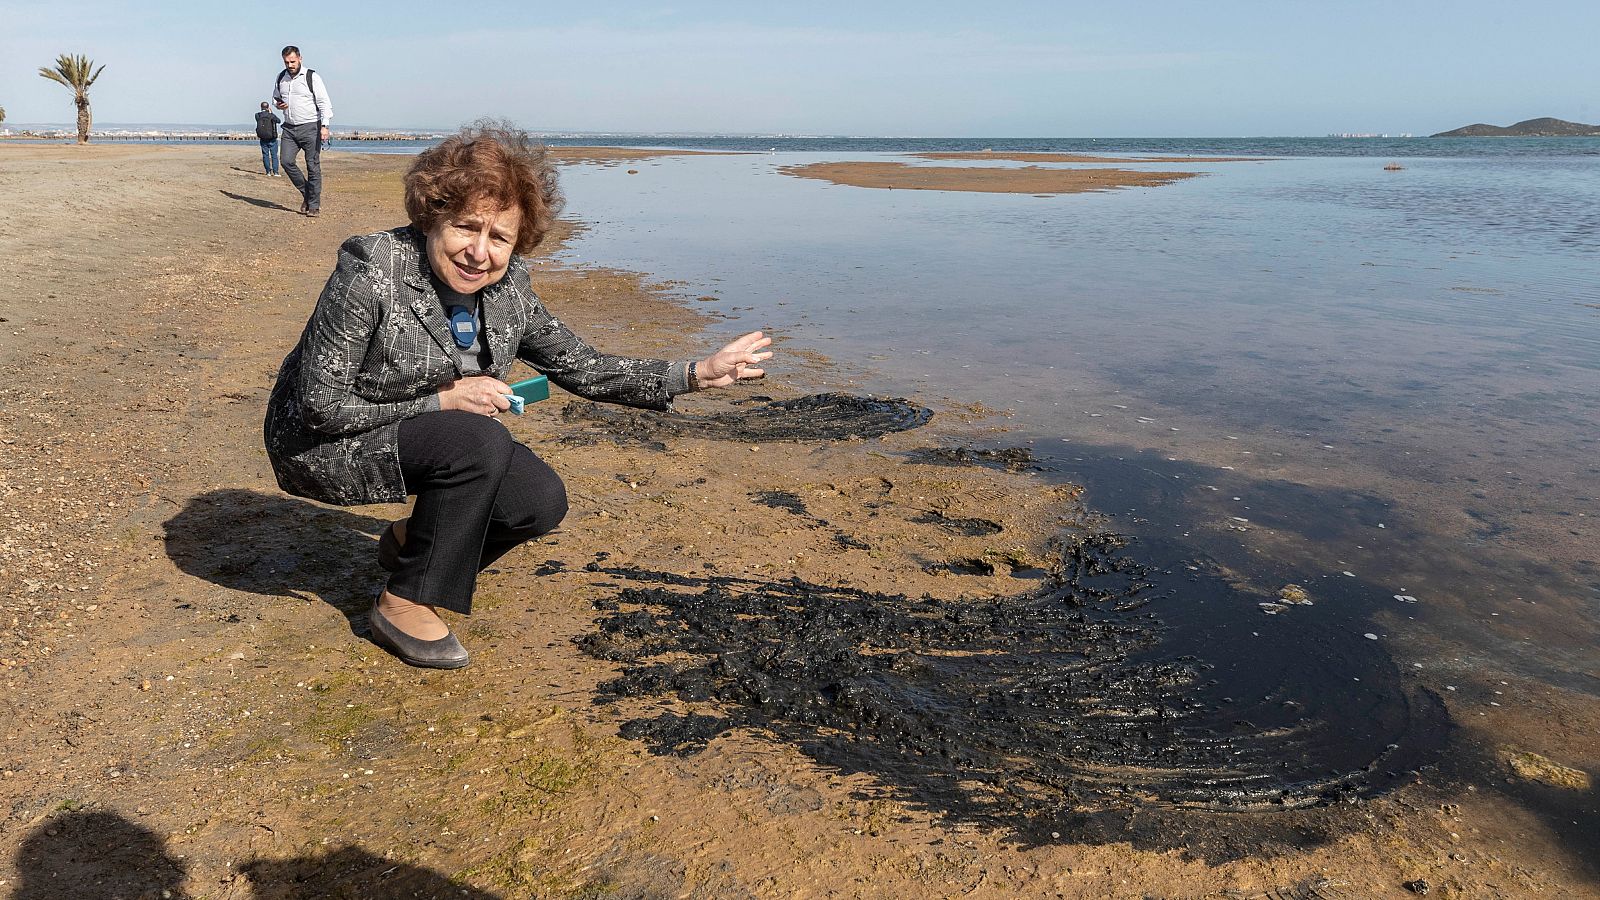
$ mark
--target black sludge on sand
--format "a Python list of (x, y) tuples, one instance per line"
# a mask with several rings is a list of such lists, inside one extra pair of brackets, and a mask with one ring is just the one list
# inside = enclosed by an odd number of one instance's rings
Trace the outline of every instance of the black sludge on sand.
[(584, 401), (572, 401), (562, 410), (563, 421), (588, 426), (583, 433), (569, 437), (572, 442), (592, 442), (598, 439), (659, 445), (661, 438), (679, 436), (752, 443), (777, 442), (832, 441), (874, 437), (917, 428), (931, 420), (933, 411), (904, 399), (864, 397), (841, 393), (823, 393), (781, 401), (759, 398), (760, 405), (707, 415), (636, 410)]
[(1329, 840), (1357, 818), (1359, 800), (1409, 781), (1441, 751), (1449, 728), (1439, 699), (1405, 684), (1381, 648), (1360, 638), (1342, 640), (1301, 623), (1292, 642), (1251, 620), (1259, 632), (1208, 629), (1196, 621), (1168, 628), (1165, 613), (1208, 593), (1235, 598), (1227, 584), (1188, 574), (1164, 592), (1114, 535), (1091, 534), (1057, 542), (1048, 578), (1039, 588), (1020, 595), (954, 599), (897, 595), (790, 580), (770, 582), (723, 576), (696, 577), (594, 565), (589, 569), (636, 583), (602, 605), (598, 630), (577, 640), (590, 655), (622, 664), (621, 676), (603, 686), (602, 704), (674, 696), (686, 704), (679, 712), (652, 711), (624, 724), (623, 732), (661, 754), (691, 755), (736, 727), (790, 743), (826, 767), (872, 775), (884, 796), (946, 816), (1007, 830), (1017, 842), (1126, 841), (1218, 861)]
[(792, 492), (777, 490), (764, 490), (749, 493), (750, 499), (754, 502), (770, 508), (783, 510), (797, 516), (810, 516), (802, 498)]
[(907, 461), (912, 463), (956, 467), (980, 467), (1012, 472), (1041, 471), (1045, 468), (1036, 461), (1029, 449), (1022, 447), (994, 448), (974, 448), (957, 446), (918, 448), (907, 454)]
[(1005, 529), (999, 524), (989, 519), (948, 517), (936, 510), (928, 510), (910, 521), (920, 524), (934, 525), (947, 533), (964, 536), (990, 536), (998, 534)]

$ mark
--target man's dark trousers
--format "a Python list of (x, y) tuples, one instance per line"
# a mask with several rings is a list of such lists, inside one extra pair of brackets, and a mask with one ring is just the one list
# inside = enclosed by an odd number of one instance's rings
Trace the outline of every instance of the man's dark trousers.
[[(303, 195), (306, 209), (313, 211), (319, 210), (322, 181), (320, 166), (320, 124), (315, 122), (293, 125), (284, 125), (282, 129), (281, 166), (294, 185)], [(294, 162), (297, 152), (304, 152), (307, 172), (303, 174)]]

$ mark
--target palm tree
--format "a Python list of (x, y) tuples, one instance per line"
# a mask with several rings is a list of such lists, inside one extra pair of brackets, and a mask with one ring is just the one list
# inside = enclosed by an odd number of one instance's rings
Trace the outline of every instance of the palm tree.
[(94, 64), (86, 56), (62, 54), (58, 56), (55, 69), (40, 67), (39, 75), (74, 90), (77, 116), (78, 144), (88, 143), (92, 117), (87, 91), (104, 69), (104, 64), (90, 74)]

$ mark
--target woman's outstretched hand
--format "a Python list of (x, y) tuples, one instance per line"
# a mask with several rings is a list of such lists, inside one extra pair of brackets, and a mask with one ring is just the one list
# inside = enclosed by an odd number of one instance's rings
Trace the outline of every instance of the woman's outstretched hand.
[(764, 378), (765, 371), (757, 365), (773, 356), (772, 352), (763, 350), (772, 343), (771, 338), (764, 336), (762, 332), (756, 331), (738, 338), (696, 365), (696, 378), (701, 389), (727, 386), (744, 379)]
[(438, 392), (441, 410), (457, 409), (492, 416), (509, 408), (509, 403), (504, 396), (513, 393), (507, 384), (490, 376), (470, 376), (458, 379)]

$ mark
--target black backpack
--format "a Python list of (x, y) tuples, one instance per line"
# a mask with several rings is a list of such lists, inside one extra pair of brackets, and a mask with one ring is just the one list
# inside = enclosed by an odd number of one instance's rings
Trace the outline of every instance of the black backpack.
[(268, 110), (262, 110), (256, 114), (256, 135), (260, 141), (272, 141), (278, 139), (278, 118)]

